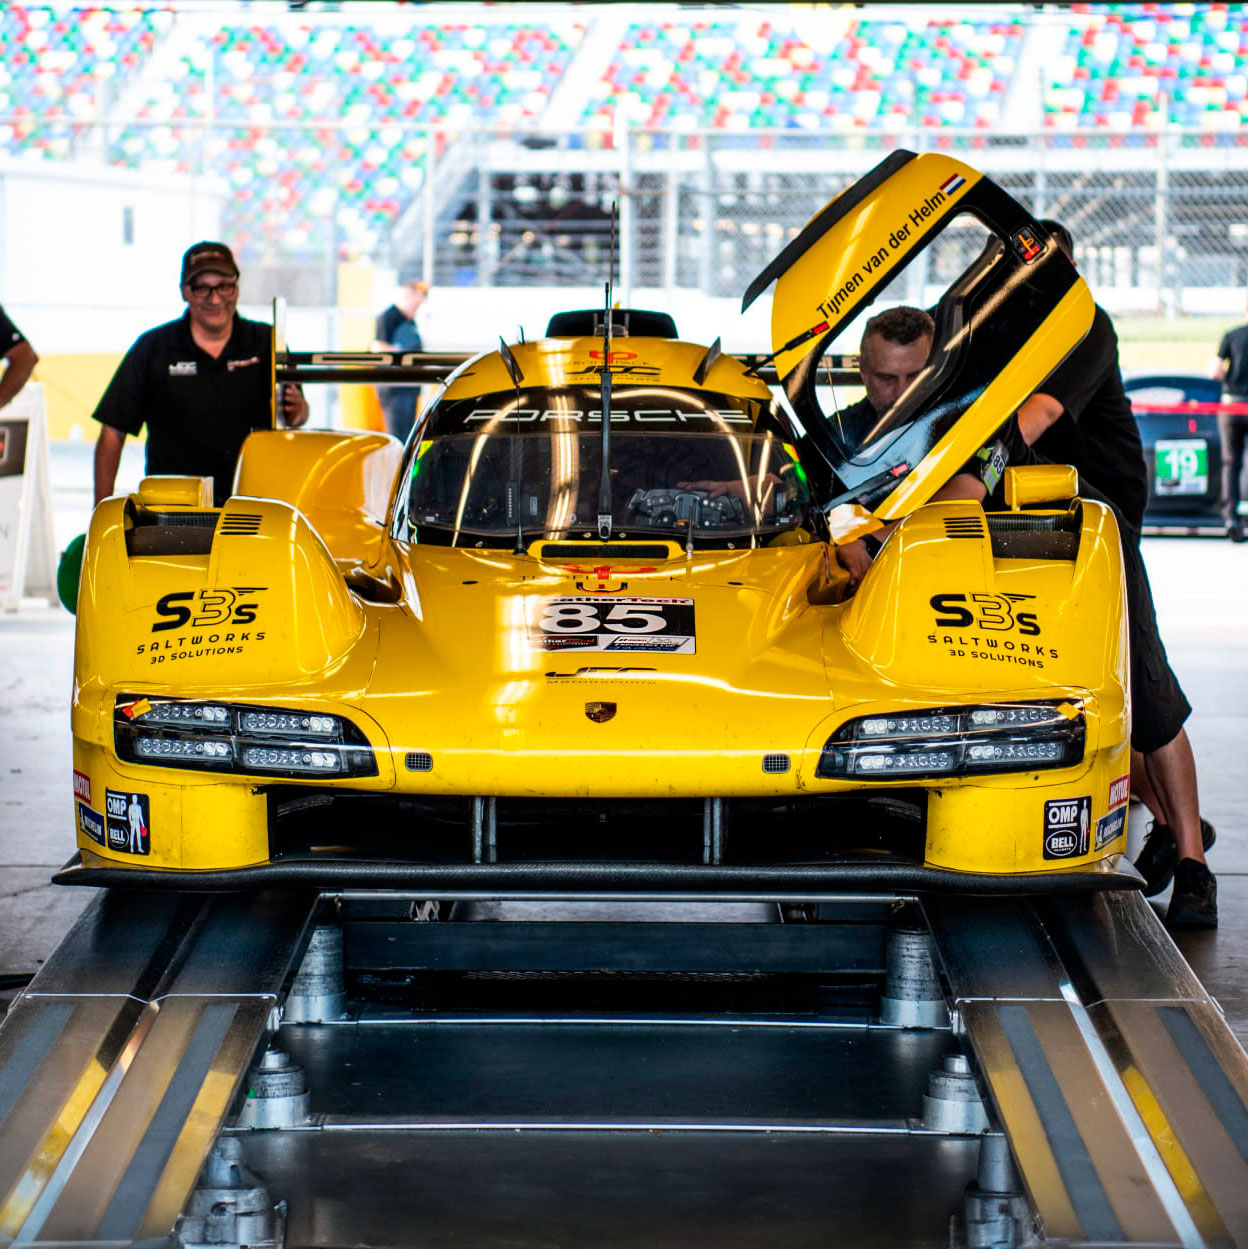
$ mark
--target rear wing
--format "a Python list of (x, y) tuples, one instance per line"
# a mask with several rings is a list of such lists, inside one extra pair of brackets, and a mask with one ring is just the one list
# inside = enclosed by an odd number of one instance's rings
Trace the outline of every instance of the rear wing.
[[(326, 383), (349, 384), (413, 385), (445, 382), (455, 370), (481, 353), (387, 352), (295, 352), (275, 350), (273, 368), (275, 384), (290, 383), (301, 385)], [(836, 384), (860, 384), (857, 355), (825, 357), (832, 366), (823, 375)], [(779, 385), (772, 356), (757, 353), (736, 355), (750, 373), (770, 385)]]
[[(482, 352), (349, 352), (335, 351), (293, 352), (287, 349), (285, 334), (285, 300), (275, 299), (273, 303), (273, 324), (271, 369), (274, 395), (274, 422), (276, 426), (276, 386), (283, 383), (304, 384), (348, 384), (415, 385), (444, 382), (461, 366)], [(827, 380), (839, 384), (856, 384), (860, 382), (857, 355), (824, 356)], [(749, 372), (769, 385), (779, 385), (773, 354), (743, 353), (735, 356)]]

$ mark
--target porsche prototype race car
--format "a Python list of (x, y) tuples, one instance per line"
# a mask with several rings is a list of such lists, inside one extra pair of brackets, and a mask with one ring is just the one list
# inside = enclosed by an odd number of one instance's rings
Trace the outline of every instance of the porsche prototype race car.
[[(773, 282), (774, 384), (759, 363), (673, 337), (668, 320), (613, 311), (560, 318), (549, 337), (482, 353), (452, 371), (405, 445), (375, 433), (261, 431), (247, 440), (230, 501), (217, 510), (199, 478), (146, 478), (136, 494), (102, 501), (91, 520), (79, 597), (73, 719), (78, 858), (60, 880), (228, 888), (271, 882), (400, 884), (423, 889), (825, 889), (891, 883), (982, 891), (1136, 887), (1124, 861), (1129, 719), (1119, 535), (1107, 509), (1075, 498), (1072, 469), (1008, 469), (1005, 511), (932, 497), (962, 465), (1000, 472), (994, 432), (1088, 330), (1093, 300), (1072, 267), (1023, 208), (976, 171), (946, 156), (897, 153), (830, 203), (759, 277), (747, 300)], [(917, 296), (935, 305), (936, 338), (927, 367), (895, 404), (864, 427), (841, 419), (830, 353), (859, 332), (862, 317), (926, 274)], [(836, 546), (892, 528), (853, 595)]]
[[(1221, 383), (1210, 378), (1185, 374), (1147, 374), (1125, 378), (1124, 386), (1139, 427), (1148, 474), (1148, 495), (1144, 519), (1145, 528), (1151, 531), (1181, 530), (1186, 531), (1212, 530), (1221, 535), (1225, 530), (1221, 504), (1222, 449), (1217, 414), (1224, 409)], [(1232, 412), (1238, 405), (1228, 405)]]

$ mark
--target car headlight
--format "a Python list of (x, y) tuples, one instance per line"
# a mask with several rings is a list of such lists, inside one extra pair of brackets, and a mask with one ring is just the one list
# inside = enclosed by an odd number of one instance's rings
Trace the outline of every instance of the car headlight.
[(815, 775), (825, 779), (881, 779), (947, 776), (1062, 768), (1083, 760), (1086, 728), (1082, 706), (1070, 701), (995, 704), (878, 714), (852, 719), (840, 727), (824, 745)]
[(363, 733), (347, 718), (327, 713), (227, 703), (120, 695), (114, 703), (114, 741), (119, 758), (133, 763), (224, 772), (308, 778), (335, 778), (373, 776), (379, 774), (373, 752)]

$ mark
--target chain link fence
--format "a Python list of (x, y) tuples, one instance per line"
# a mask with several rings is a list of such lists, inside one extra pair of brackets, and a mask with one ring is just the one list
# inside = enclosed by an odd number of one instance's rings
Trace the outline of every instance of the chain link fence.
[(1058, 217), (1073, 232), (1080, 265), (1108, 307), (1170, 316), (1214, 311), (1209, 292), (1241, 292), (1248, 284), (1248, 134), (1172, 131), (1009, 134), (944, 130), (865, 136), (758, 130), (743, 132), (546, 132), (389, 126), (377, 131), (343, 123), (247, 125), (204, 121), (173, 126), (152, 122), (40, 123), (24, 120), (28, 150), (76, 166), (122, 167), (185, 179), (191, 192), (220, 198), (222, 229), (258, 281), (297, 303), (332, 304), (337, 261), (366, 258), (383, 267), (417, 262), (433, 284), (462, 287), (595, 285), (603, 280), (612, 246), (613, 215), (618, 205), (617, 280), (626, 288), (697, 290), (718, 298), (734, 296), (825, 203), (895, 148), (944, 151), (985, 172), (1038, 215)]

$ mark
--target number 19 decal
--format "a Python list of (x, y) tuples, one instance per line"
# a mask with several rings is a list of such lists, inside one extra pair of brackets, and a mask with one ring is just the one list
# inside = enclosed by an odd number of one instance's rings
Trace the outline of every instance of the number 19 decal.
[(638, 598), (605, 600), (597, 596), (560, 598), (537, 603), (531, 617), (530, 638), (536, 648), (547, 651), (639, 651), (686, 654), (695, 652), (694, 605), (692, 599), (666, 599)]

